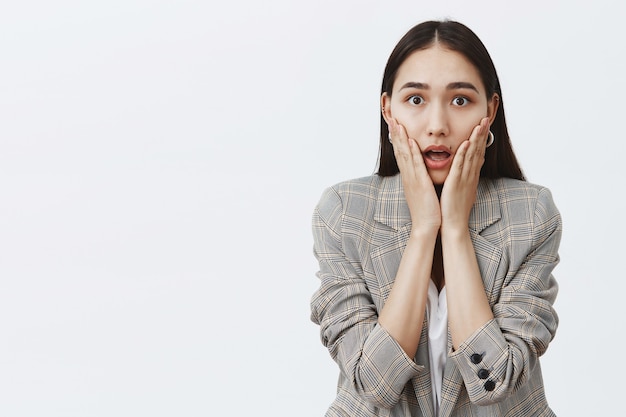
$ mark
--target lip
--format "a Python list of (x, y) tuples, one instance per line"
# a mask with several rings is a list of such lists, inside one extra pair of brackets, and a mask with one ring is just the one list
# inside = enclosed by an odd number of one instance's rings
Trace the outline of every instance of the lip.
[[(449, 147), (442, 145), (431, 145), (425, 149), (422, 153), (425, 164), (428, 169), (432, 169), (434, 170), (446, 168), (450, 164), (452, 160), (452, 155)], [(435, 159), (431, 158), (435, 155), (438, 157)]]

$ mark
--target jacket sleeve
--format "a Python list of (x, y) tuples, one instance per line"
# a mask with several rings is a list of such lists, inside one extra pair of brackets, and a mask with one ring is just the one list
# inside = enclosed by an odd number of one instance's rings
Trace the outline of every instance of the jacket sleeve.
[(344, 253), (343, 242), (346, 236), (343, 230), (343, 210), (341, 198), (334, 189), (326, 190), (314, 212), (313, 219), (314, 253), (319, 263), (318, 277), (322, 283), (311, 299), (311, 320), (320, 326), (320, 333), (322, 342), (338, 365), (343, 375), (349, 382), (352, 390), (369, 403), (379, 408), (391, 408), (396, 404), (407, 382), (425, 368), (416, 364), (399, 345), (378, 323), (378, 313), (362, 275), (359, 259), (351, 259)]
[(479, 329), (450, 355), (451, 360), (455, 361), (460, 370), (471, 401), (479, 405), (486, 405), (504, 400), (524, 384), (541, 384), (537, 358), (544, 353), (557, 331), (558, 317), (553, 306), (559, 288), (551, 272), (559, 262), (558, 250), (562, 232), (561, 218), (549, 191), (544, 188), (538, 192), (532, 219), (529, 225), (530, 235), (513, 242), (511, 251), (524, 250), (527, 255), (517, 254), (523, 261), (508, 272), (499, 299), (492, 308), (495, 318)]

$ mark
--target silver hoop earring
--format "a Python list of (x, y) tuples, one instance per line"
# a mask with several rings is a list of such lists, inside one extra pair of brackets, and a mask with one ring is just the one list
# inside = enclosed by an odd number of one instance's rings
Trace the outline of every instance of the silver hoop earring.
[(495, 139), (494, 135), (490, 130), (488, 134), (488, 139), (486, 145), (486, 147), (488, 147), (492, 145), (494, 143)]
[(390, 143), (392, 143), (392, 139), (390, 131), (388, 134), (388, 139)]

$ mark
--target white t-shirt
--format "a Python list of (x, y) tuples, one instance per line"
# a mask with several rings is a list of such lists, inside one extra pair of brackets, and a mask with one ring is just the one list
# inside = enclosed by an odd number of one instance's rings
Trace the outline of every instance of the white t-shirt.
[(428, 337), (430, 368), (435, 415), (439, 415), (439, 409), (441, 398), (441, 390), (443, 377), (443, 373), (447, 357), (448, 335), (448, 316), (446, 294), (446, 290), (445, 285), (439, 293), (432, 280), (430, 280), (428, 291), (428, 296), (426, 309), (426, 313), (428, 321)]

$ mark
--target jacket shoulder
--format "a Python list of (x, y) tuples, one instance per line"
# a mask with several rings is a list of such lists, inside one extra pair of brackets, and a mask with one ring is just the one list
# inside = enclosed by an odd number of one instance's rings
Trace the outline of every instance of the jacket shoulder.
[(357, 194), (365, 196), (376, 195), (384, 178), (377, 175), (372, 175), (340, 182), (328, 188), (333, 190), (341, 196), (345, 196), (351, 194)]
[(516, 195), (535, 196), (539, 194), (543, 190), (549, 191), (547, 187), (525, 181), (509, 178), (500, 178), (491, 181), (496, 189), (497, 189), (499, 194), (506, 197), (507, 196), (515, 197)]
[(376, 201), (384, 178), (377, 175), (370, 175), (372, 176), (363, 177), (340, 182), (324, 190), (316, 209), (321, 213), (326, 213), (338, 210), (336, 206), (341, 206), (344, 212), (354, 205), (361, 206), (371, 204)]
[(507, 178), (502, 178), (493, 180), (493, 184), (502, 205), (530, 205), (534, 209), (541, 207), (549, 208), (552, 210), (557, 211), (556, 207), (554, 203), (551, 191), (545, 186), (515, 179)]

